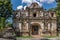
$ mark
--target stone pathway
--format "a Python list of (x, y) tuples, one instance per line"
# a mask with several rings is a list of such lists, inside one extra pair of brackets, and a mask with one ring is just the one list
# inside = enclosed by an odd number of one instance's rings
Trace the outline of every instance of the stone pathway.
[(32, 35), (33, 38), (41, 38), (41, 36), (39, 35)]
[(14, 40), (12, 39), (8, 39), (0, 38), (0, 40)]
[(17, 40), (60, 40), (60, 38), (48, 38), (50, 39), (46, 38), (17, 38)]
[[(17, 40), (60, 40), (60, 38), (17, 38)], [(0, 40), (15, 40), (13, 39), (8, 39), (0, 38)]]

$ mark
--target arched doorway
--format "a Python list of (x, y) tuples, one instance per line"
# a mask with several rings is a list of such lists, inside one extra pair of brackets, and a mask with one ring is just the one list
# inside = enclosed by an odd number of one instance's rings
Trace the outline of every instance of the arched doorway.
[(38, 35), (39, 33), (39, 31), (40, 25), (36, 23), (35, 23), (31, 25), (31, 34), (34, 35)]

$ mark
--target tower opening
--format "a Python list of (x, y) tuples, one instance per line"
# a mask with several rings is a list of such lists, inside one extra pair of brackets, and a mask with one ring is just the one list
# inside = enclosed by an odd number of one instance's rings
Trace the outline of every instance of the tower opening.
[(36, 17), (36, 13), (35, 14), (34, 12), (33, 17)]

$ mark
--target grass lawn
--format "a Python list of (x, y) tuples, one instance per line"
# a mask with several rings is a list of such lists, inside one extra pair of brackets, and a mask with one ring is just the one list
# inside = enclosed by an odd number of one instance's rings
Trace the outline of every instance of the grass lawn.
[(47, 37), (43, 37), (46, 38), (60, 38), (59, 36), (45, 36)]
[(33, 38), (30, 36), (21, 36), (19, 37), (15, 37), (18, 38)]
[[(60, 38), (59, 36), (43, 36), (43, 38)], [(31, 36), (18, 36), (15, 38), (34, 38)]]
[[(45, 38), (60, 38), (59, 36), (44, 36), (46, 37), (42, 37)], [(18, 37), (18, 36), (15, 38), (34, 38), (31, 36), (22, 36)]]

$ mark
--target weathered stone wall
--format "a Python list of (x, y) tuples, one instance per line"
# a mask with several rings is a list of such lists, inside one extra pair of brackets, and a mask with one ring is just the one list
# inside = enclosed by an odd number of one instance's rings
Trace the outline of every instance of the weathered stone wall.
[[(56, 31), (57, 24), (56, 24), (57, 22), (53, 22), (56, 21), (56, 16), (54, 11), (47, 11), (38, 5), (37, 3), (32, 3), (29, 7), (26, 8), (26, 10), (22, 9), (22, 10), (16, 10), (14, 14), (15, 16), (14, 17), (15, 20), (14, 20), (14, 25), (12, 26), (17, 27), (19, 29), (19, 31), (23, 33), (23, 35), (26, 35), (28, 34), (31, 33), (32, 30), (30, 31), (31, 28), (30, 28), (33, 23), (35, 25), (34, 23), (36, 23), (40, 25), (39, 27), (38, 33), (39, 35), (45, 35), (42, 31), (49, 32), (49, 34), (46, 34), (47, 36), (50, 35), (50, 32), (52, 32), (52, 35), (54, 35), (55, 33), (54, 31)], [(50, 22), (52, 23), (52, 26), (51, 25)], [(46, 31), (47, 28), (47, 31)], [(54, 20), (52, 21), (52, 20)], [(16, 15), (15, 15), (16, 14)], [(31, 25), (30, 24), (31, 24)]]

